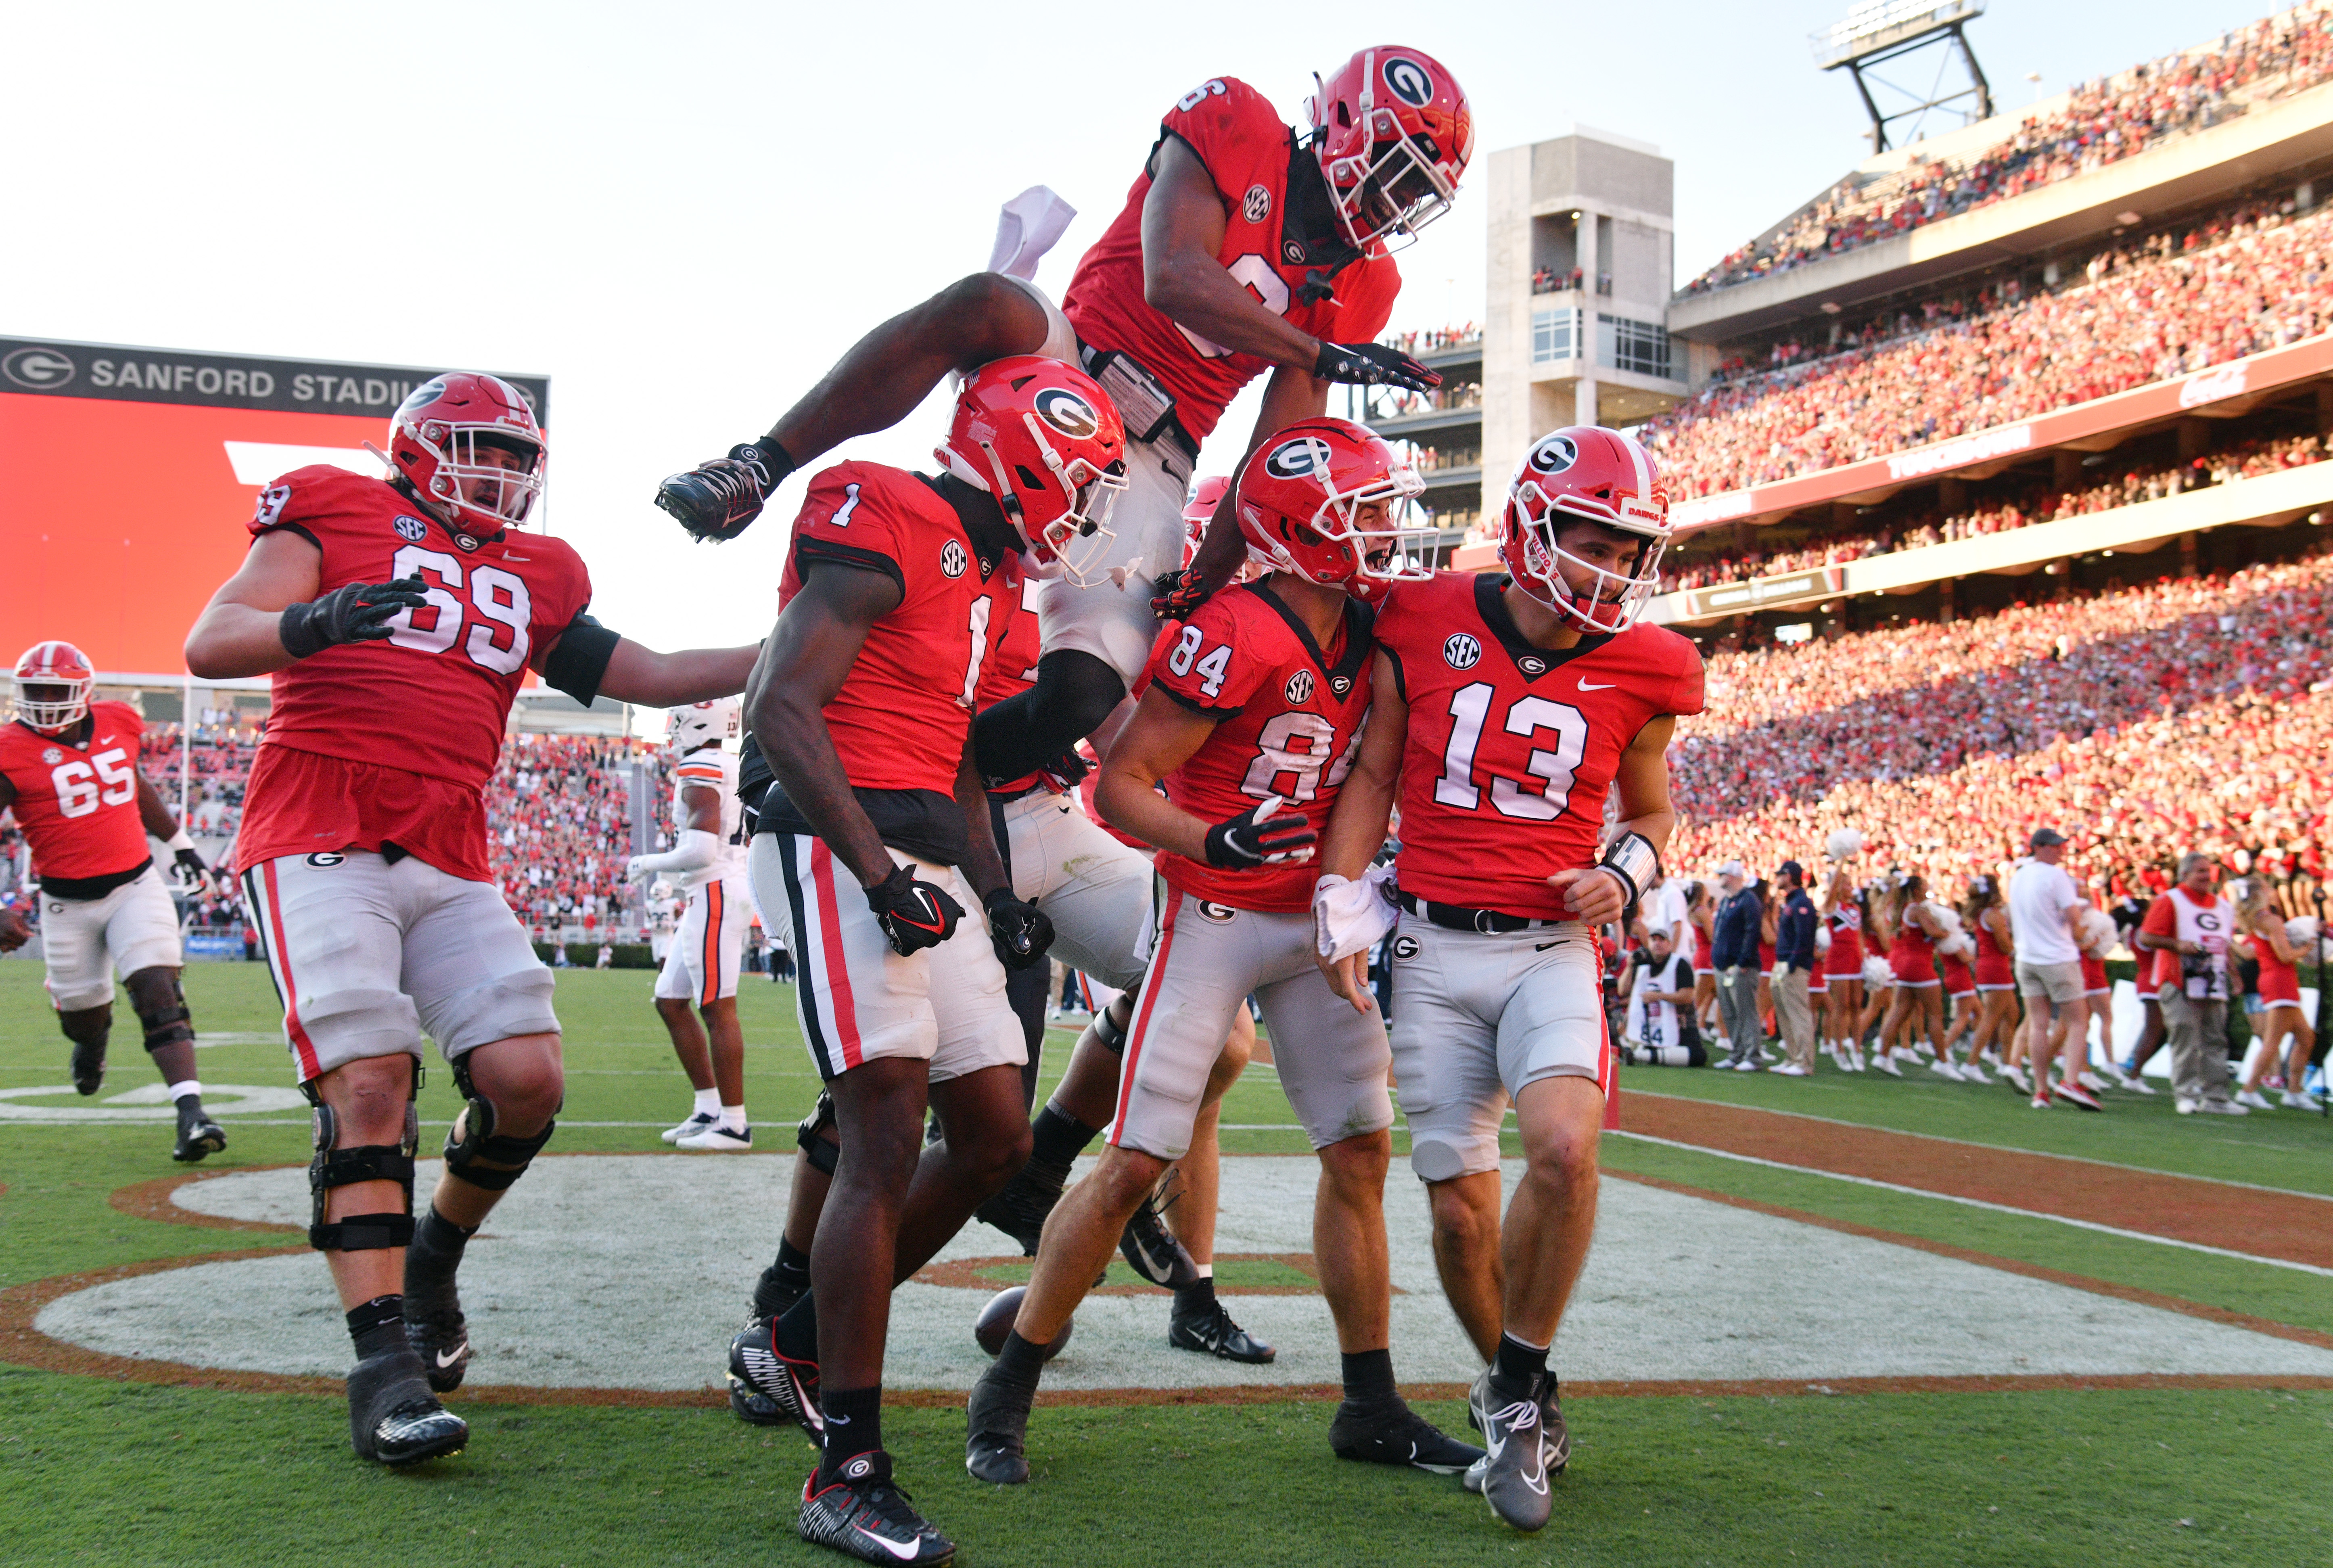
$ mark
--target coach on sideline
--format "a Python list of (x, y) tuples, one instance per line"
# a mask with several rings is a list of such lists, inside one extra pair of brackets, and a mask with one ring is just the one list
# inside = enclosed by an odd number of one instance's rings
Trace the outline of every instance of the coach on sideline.
[(1721, 1066), (1742, 1071), (1763, 1071), (1763, 1030), (1757, 1001), (1762, 905), (1741, 861), (1728, 861), (1718, 873), (1723, 899), (1715, 918), (1711, 964), (1717, 973), (1721, 1018), (1731, 1048), (1729, 1057)]
[(1788, 860), (1776, 871), (1782, 890), (1775, 948), (1776, 972), (1772, 984), (1772, 996), (1778, 1027), (1783, 1038), (1786, 1061), (1777, 1071), (1789, 1077), (1812, 1075), (1815, 1060), (1815, 1037), (1809, 984), (1815, 961), (1815, 938), (1819, 919), (1814, 904), (1804, 888), (1804, 869), (1798, 861)]

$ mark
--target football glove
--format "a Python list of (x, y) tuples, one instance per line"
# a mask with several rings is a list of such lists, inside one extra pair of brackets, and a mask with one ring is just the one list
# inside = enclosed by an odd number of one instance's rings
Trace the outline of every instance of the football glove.
[(721, 542), (737, 537), (760, 515), (768, 498), (795, 467), (792, 459), (776, 442), (765, 438), (759, 441), (737, 445), (725, 457), (711, 459), (688, 471), (667, 477), (658, 487), (655, 503), (677, 519), (689, 534), (700, 540)]
[(1318, 834), (1301, 815), (1267, 821), (1285, 802), (1275, 794), (1247, 813), (1211, 826), (1205, 837), (1205, 859), (1210, 865), (1227, 870), (1247, 870), (1275, 863), (1299, 862), (1311, 859)]
[(1322, 342), (1312, 373), (1316, 379), (1337, 383), (1368, 386), (1389, 385), (1422, 393), (1441, 384), (1441, 376), (1414, 358), (1385, 345), (1374, 343), (1343, 344)]
[(1046, 787), (1057, 794), (1070, 794), (1090, 773), (1094, 765), (1076, 747), (1072, 747), (1038, 772)]
[(1042, 962), (1055, 937), (1051, 920), (1033, 905), (1016, 899), (1007, 887), (992, 890), (984, 899), (993, 946), (998, 958), (1008, 970), (1024, 970)]
[(427, 604), (422, 581), (418, 574), (382, 584), (349, 583), (311, 601), (293, 603), (281, 613), (278, 635), (285, 649), (295, 659), (305, 659), (332, 645), (389, 639), (397, 630), (387, 624), (393, 617)]
[(34, 933), (23, 916), (14, 909), (0, 909), (0, 953), (13, 952), (29, 941)]
[(917, 878), (914, 866), (898, 866), (884, 880), (865, 890), (866, 899), (893, 950), (904, 957), (946, 941), (965, 912), (943, 888)]
[(197, 851), (189, 847), (178, 849), (174, 858), (175, 872), (183, 889), (191, 895), (199, 896), (209, 889), (211, 882), (210, 870)]
[(1154, 582), (1158, 591), (1150, 601), (1155, 617), (1161, 620), (1184, 621), (1213, 595), (1198, 572), (1188, 567), (1178, 567), (1160, 574)]

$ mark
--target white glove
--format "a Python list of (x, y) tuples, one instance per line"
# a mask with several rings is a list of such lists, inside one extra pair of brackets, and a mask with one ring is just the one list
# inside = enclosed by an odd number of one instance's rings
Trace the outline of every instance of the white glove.
[(1394, 867), (1387, 864), (1370, 869), (1358, 881), (1330, 873), (1316, 880), (1313, 902), (1317, 952), (1324, 958), (1335, 960), (1374, 947), (1394, 926), (1398, 911), (1393, 897)]
[(631, 857), (627, 863), (627, 879), (636, 883), (661, 871), (695, 871), (713, 866), (718, 859), (720, 844), (715, 834), (705, 830), (683, 829), (678, 834), (676, 849), (661, 853)]
[(647, 881), (655, 875), (658, 868), (649, 862), (658, 857), (637, 855), (627, 860), (626, 875), (628, 882), (636, 884)]

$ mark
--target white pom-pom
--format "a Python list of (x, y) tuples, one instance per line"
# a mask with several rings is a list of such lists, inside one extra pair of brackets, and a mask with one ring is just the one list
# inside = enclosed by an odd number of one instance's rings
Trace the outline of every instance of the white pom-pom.
[(2096, 908), (2085, 908), (2079, 918), (2082, 946), (2095, 955), (2100, 955), (2112, 947), (2116, 939), (2117, 928), (2111, 917)]
[[(2286, 923), (2285, 929), (2288, 942), (2295, 946), (2315, 946), (2319, 935), (2319, 922), (2315, 916), (2304, 916), (2290, 919)], [(2313, 954), (2309, 957), (2313, 963)]]
[(1864, 850), (1866, 842), (1865, 835), (1859, 831), (1852, 828), (1841, 828), (1832, 832), (1826, 841), (1826, 854), (1833, 862), (1843, 862)]
[(1867, 986), (1876, 988), (1891, 987), (1895, 982), (1889, 961), (1884, 957), (1869, 957), (1865, 959), (1863, 974)]

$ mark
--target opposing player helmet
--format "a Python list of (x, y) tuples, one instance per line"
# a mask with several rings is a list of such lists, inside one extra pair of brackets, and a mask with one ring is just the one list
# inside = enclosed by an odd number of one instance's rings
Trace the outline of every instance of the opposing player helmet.
[[(542, 490), (547, 446), (533, 412), (518, 388), (498, 377), (479, 373), (449, 371), (415, 388), (391, 417), (386, 458), (419, 496), (437, 509), (447, 524), (490, 537), (524, 521)], [(518, 457), (522, 464), (515, 470), (484, 456), (490, 449)]]
[(14, 666), (12, 716), (34, 729), (46, 734), (60, 734), (76, 725), (87, 714), (95, 678), (94, 668), (75, 646), (59, 640), (39, 642), (24, 651)]
[(1112, 401), (1097, 383), (1074, 365), (1044, 356), (1022, 355), (995, 360), (972, 372), (959, 390), (948, 437), (934, 456), (957, 476), (992, 495), (1020, 534), (1037, 575), (1063, 577), (1080, 586), (1092, 586), (1105, 578), (1099, 566), (1115, 535), (1107, 520), (1128, 481), (1122, 424)]
[(1316, 93), (1306, 104), (1312, 129), (1310, 144), (1328, 183), (1344, 234), (1359, 248), (1396, 235), (1407, 240), (1448, 208), (1474, 149), (1474, 131), (1468, 97), (1452, 74), (1430, 56), (1413, 49), (1388, 45), (1362, 50), (1324, 81), (1316, 74)]
[(667, 748), (674, 756), (684, 755), (701, 747), (738, 738), (742, 729), (742, 705), (739, 697), (728, 697), (668, 709)]
[[(1534, 599), (1589, 633), (1616, 633), (1631, 625), (1659, 588), (1658, 563), (1670, 533), (1667, 495), (1654, 459), (1631, 435), (1601, 427), (1574, 427), (1553, 431), (1535, 443), (1518, 466), (1500, 519), (1500, 558), (1517, 583)], [(1557, 541), (1565, 528), (1580, 519), (1637, 535), (1644, 541), (1627, 572), (1599, 566), (1562, 548)], [(1577, 588), (1563, 573), (1566, 566), (1587, 580)]]
[(1366, 597), (1374, 596), (1387, 582), (1431, 578), (1435, 531), (1419, 518), (1411, 503), (1425, 486), (1413, 467), (1381, 438), (1358, 423), (1320, 416), (1298, 421), (1277, 432), (1250, 458), (1240, 479), (1236, 513), (1252, 557), (1270, 570), (1288, 572), (1320, 585), (1342, 585)]

